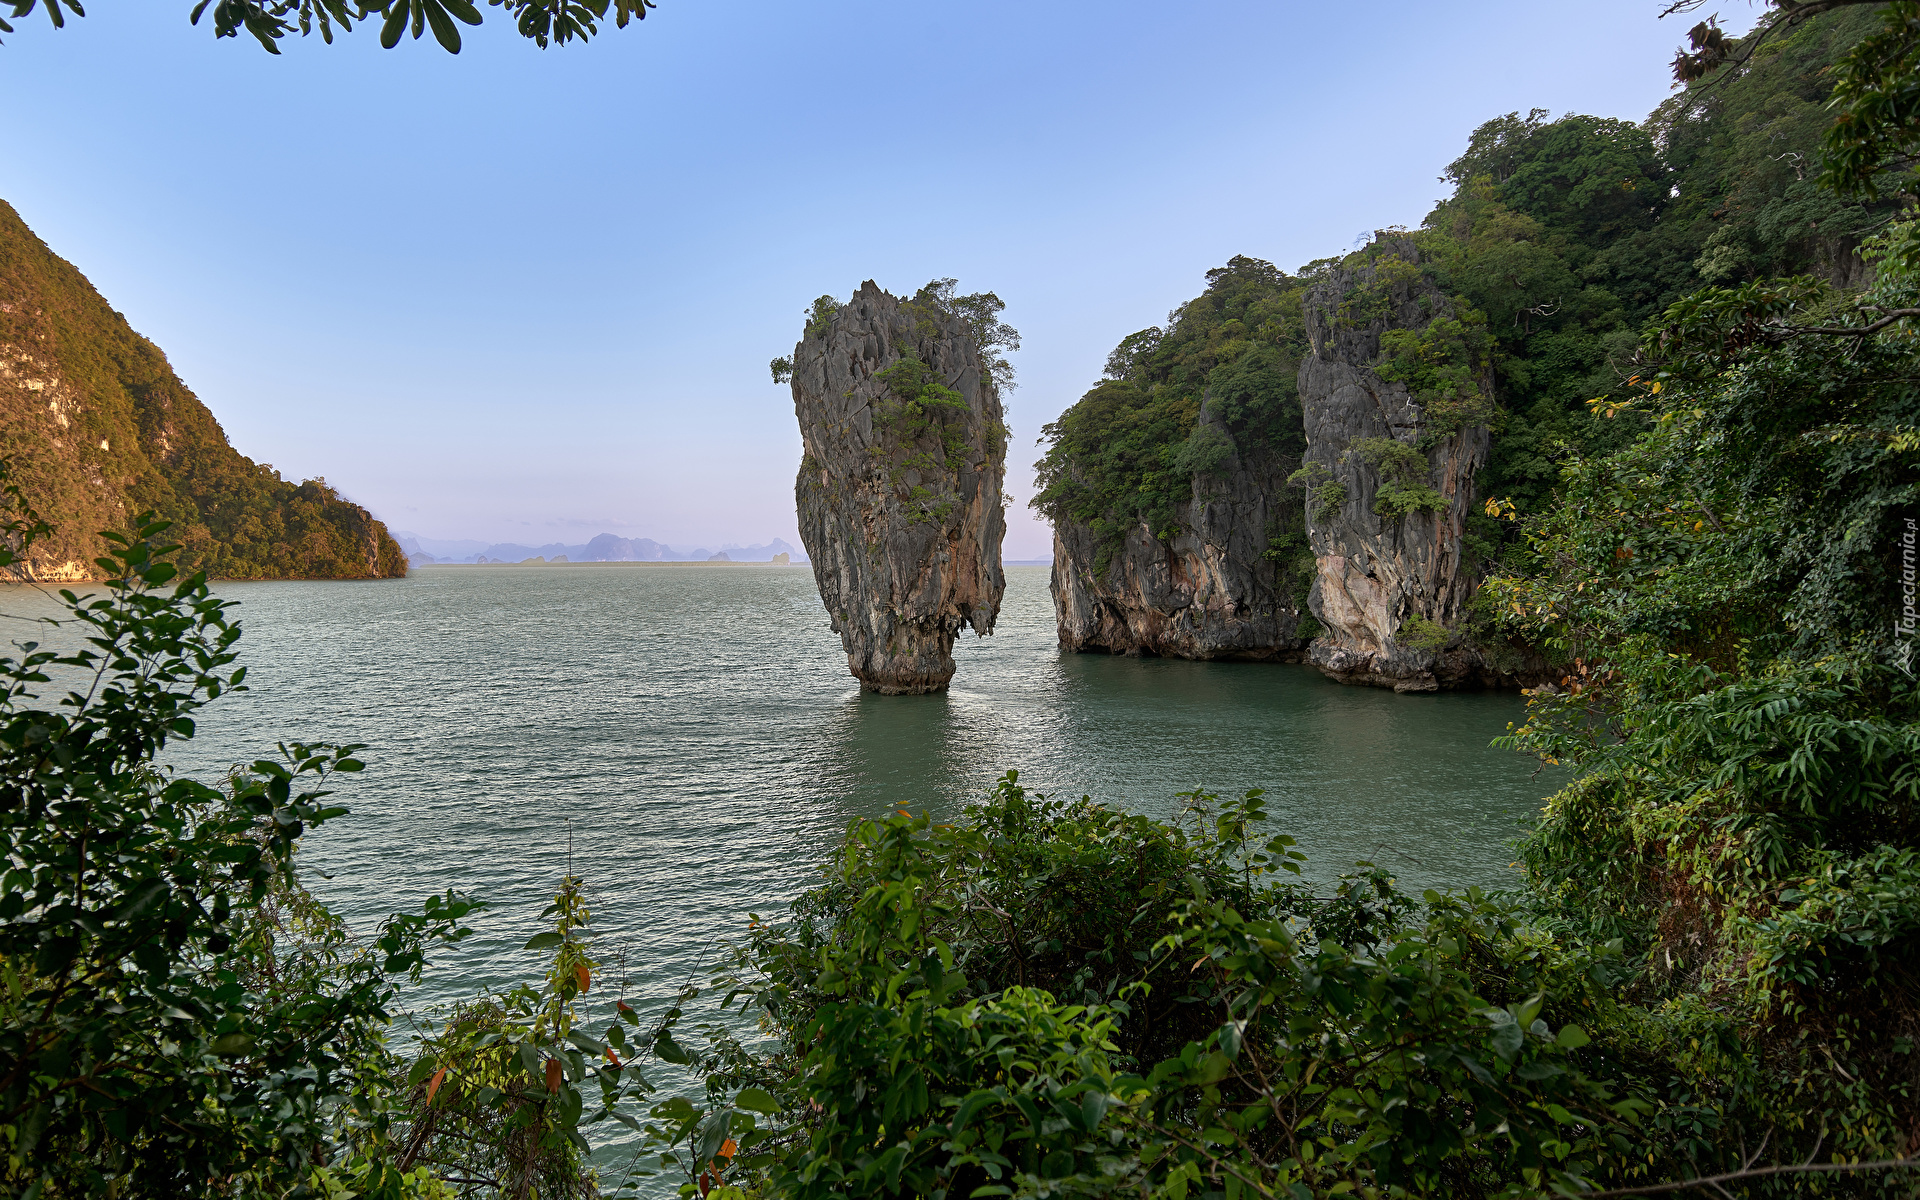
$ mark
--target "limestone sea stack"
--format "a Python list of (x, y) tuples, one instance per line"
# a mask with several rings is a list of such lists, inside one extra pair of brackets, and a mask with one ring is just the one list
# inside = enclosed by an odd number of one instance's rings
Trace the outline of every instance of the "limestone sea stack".
[(1318, 566), (1308, 603), (1325, 632), (1310, 646), (1309, 661), (1335, 680), (1415, 692), (1454, 686), (1490, 672), (1482, 657), (1455, 632), (1478, 580), (1462, 563), (1462, 547), (1475, 476), (1488, 454), (1492, 380), (1485, 364), (1461, 348), (1449, 393), (1416, 395), (1383, 356), (1383, 336), (1400, 332), (1400, 348), (1430, 359), (1445, 355), (1460, 328), (1451, 302), (1418, 267), (1419, 255), (1410, 239), (1387, 237), (1372, 262), (1337, 268), (1307, 291), (1304, 306), (1311, 351), (1300, 366), (1299, 386), (1308, 450), (1300, 481), (1306, 485), (1308, 534)]
[(791, 387), (805, 450), (795, 486), (800, 531), (825, 606), (847, 654), (849, 669), (866, 689), (887, 695), (945, 690), (955, 670), (951, 650), (963, 624), (981, 635), (991, 634), (1005, 587), (1000, 551), (1005, 529), (1002, 495), (1007, 438), (1001, 401), (989, 367), (964, 320), (935, 302), (903, 301), (868, 281), (838, 310), (818, 311), (793, 353)]
[(1276, 533), (1299, 529), (1299, 496), (1284, 485), (1299, 460), (1269, 450), (1237, 446), (1210, 393), (1202, 401), (1197, 427), (1220, 447), (1214, 468), (1192, 474), (1193, 498), (1175, 507), (1178, 532), (1169, 539), (1158, 538), (1145, 520), (1128, 526), (1123, 546), (1103, 557), (1098, 536), (1088, 523), (1056, 518), (1052, 588), (1061, 645), (1070, 650), (1197, 659), (1299, 661), (1307, 640), (1298, 635), (1303, 610), (1295, 594), (1295, 565), (1267, 553)]

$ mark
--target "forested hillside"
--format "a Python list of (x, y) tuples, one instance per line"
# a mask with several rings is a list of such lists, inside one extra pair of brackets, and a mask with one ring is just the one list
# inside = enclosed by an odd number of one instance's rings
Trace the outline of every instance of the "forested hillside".
[(1295, 378), (1305, 339), (1301, 307), (1304, 285), (1261, 260), (1238, 256), (1207, 274), (1208, 290), (1169, 313), (1168, 324), (1131, 334), (1109, 356), (1104, 379), (1045, 430), (1052, 446), (1039, 465), (1041, 491), (1033, 504), (1054, 519), (1090, 524), (1105, 551), (1096, 569), (1103, 572), (1126, 528), (1142, 520), (1161, 537), (1171, 537), (1177, 526), (1175, 507), (1194, 498), (1194, 476), (1215, 471), (1228, 445), (1198, 422), (1203, 395), (1211, 391), (1226, 429), (1235, 445), (1261, 446), (1296, 457), (1305, 449)]
[(54, 531), (16, 571), (42, 579), (86, 579), (104, 548), (98, 531), (125, 529), (133, 517), (147, 510), (175, 523), (168, 536), (182, 544), (181, 567), (227, 578), (367, 578), (405, 575), (407, 559), (380, 522), (318, 478), (296, 484), (234, 450), (213, 415), (175, 375), (161, 350), (135, 332), (74, 267), (52, 253), (9, 206), (0, 201), (0, 454), (14, 459), (13, 476)]
[[(1586, 401), (1622, 386), (1642, 326), (1680, 296), (1701, 286), (1808, 272), (1841, 287), (1859, 287), (1868, 276), (1857, 247), (1894, 209), (1891, 201), (1843, 199), (1815, 183), (1834, 62), (1879, 20), (1876, 12), (1858, 6), (1821, 16), (1763, 44), (1743, 74), (1672, 98), (1641, 123), (1580, 115), (1510, 114), (1485, 122), (1446, 171), (1454, 192), (1410, 232), (1425, 275), (1452, 298), (1458, 318), (1401, 338), (1382, 377), (1407, 382), (1417, 397), (1438, 395), (1470, 356), (1487, 355), (1494, 369), (1491, 457), (1476, 479), (1479, 496), (1506, 499), (1521, 513), (1542, 512), (1556, 473), (1555, 445), (1597, 450), (1622, 444), (1625, 428), (1589, 413)], [(1179, 536), (1174, 507), (1199, 495), (1221, 455), (1220, 442), (1198, 419), (1203, 393), (1219, 396), (1233, 433), (1300, 454), (1305, 445), (1294, 375), (1306, 345), (1301, 305), (1307, 286), (1345, 265), (1372, 262), (1385, 252), (1378, 242), (1351, 255), (1315, 261), (1292, 276), (1247, 256), (1209, 272), (1206, 292), (1173, 310), (1167, 324), (1127, 335), (1109, 358), (1104, 378), (1047, 429), (1035, 506), (1057, 525), (1088, 527), (1104, 549), (1093, 573), (1104, 577), (1129, 530), (1143, 526), (1164, 542)], [(1473, 523), (1467, 549), (1478, 571), (1490, 569), (1511, 526), (1480, 514)], [(1272, 546), (1290, 559), (1307, 550), (1303, 536)]]

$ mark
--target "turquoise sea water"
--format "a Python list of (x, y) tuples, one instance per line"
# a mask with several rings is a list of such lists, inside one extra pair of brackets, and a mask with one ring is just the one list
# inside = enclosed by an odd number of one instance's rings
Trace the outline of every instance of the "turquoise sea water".
[[(1487, 746), (1522, 710), (1515, 694), (1399, 695), (1334, 684), (1301, 665), (1201, 663), (1064, 654), (1057, 649), (1046, 567), (1012, 568), (998, 634), (960, 643), (952, 690), (939, 696), (879, 697), (859, 692), (804, 567), (587, 565), (423, 568), (404, 581), (221, 583), (219, 593), (238, 602), (251, 689), (204, 710), (198, 738), (169, 751), (174, 766), (211, 777), (288, 739), (365, 741), (368, 769), (341, 789), (354, 813), (310, 835), (302, 852), (316, 888), (361, 928), (450, 885), (494, 902), (476, 937), (440, 961), (411, 1000), (425, 1010), (452, 996), (533, 976), (539, 956), (519, 951), (568, 859), (589, 884), (603, 948), (626, 947), (628, 999), (645, 1010), (698, 970), (714, 943), (797, 892), (850, 820), (902, 806), (950, 815), (1009, 768), (1034, 788), (1172, 816), (1178, 791), (1268, 789), (1276, 829), (1296, 836), (1322, 878), (1360, 857), (1376, 860), (1412, 887), (1513, 882), (1506, 842), (1556, 783), (1526, 759)], [(30, 589), (6, 588), (9, 613), (52, 609)]]

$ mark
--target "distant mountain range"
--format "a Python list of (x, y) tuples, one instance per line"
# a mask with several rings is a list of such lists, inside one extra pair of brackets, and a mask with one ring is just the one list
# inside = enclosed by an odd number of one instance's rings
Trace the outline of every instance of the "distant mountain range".
[(766, 562), (783, 553), (796, 562), (807, 560), (802, 552), (777, 537), (769, 543), (745, 546), (727, 542), (714, 551), (706, 548), (677, 548), (645, 538), (629, 539), (605, 532), (579, 545), (552, 543), (537, 547), (513, 543), (486, 544), (478, 541), (425, 538), (411, 532), (395, 531), (394, 538), (413, 564), (502, 562), (517, 563), (534, 558), (553, 559), (563, 557), (570, 562), (703, 561)]

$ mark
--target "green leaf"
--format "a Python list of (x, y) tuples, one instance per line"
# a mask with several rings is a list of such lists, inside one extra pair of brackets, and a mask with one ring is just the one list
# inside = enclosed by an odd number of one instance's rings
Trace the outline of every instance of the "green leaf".
[(704, 1165), (716, 1156), (729, 1136), (731, 1109), (718, 1107), (704, 1120), (695, 1154), (696, 1164)]
[(254, 1044), (254, 1037), (244, 1033), (229, 1033), (215, 1039), (211, 1045), (212, 1053), (222, 1057), (238, 1057), (250, 1051)]
[(1524, 1041), (1524, 1031), (1520, 1025), (1511, 1021), (1498, 1024), (1493, 1031), (1491, 1040), (1495, 1051), (1504, 1061), (1512, 1062), (1520, 1052)]
[(1081, 1115), (1084, 1131), (1093, 1132), (1098, 1126), (1103, 1117), (1109, 1102), (1107, 1094), (1096, 1088), (1085, 1093), (1081, 1101)]
[(457, 28), (442, 7), (439, 0), (414, 0), (414, 3), (424, 6), (428, 21), (436, 39), (443, 48), (452, 54), (458, 54), (461, 47), (461, 38)]
[(982, 1089), (969, 1094), (961, 1103), (950, 1125), (956, 1133), (963, 1129), (979, 1111), (987, 1105), (1004, 1097), (997, 1089)]
[(556, 931), (547, 931), (533, 936), (523, 945), (523, 950), (537, 950), (548, 949), (562, 945), (566, 939), (562, 934)]
[(749, 1087), (741, 1089), (734, 1099), (734, 1105), (739, 1108), (768, 1115), (776, 1115), (781, 1111), (779, 1103), (768, 1093), (756, 1087)]
[(1229, 1021), (1219, 1030), (1218, 1041), (1221, 1052), (1231, 1059), (1237, 1059), (1242, 1045), (1242, 1030), (1241, 1023)]
[(408, 0), (394, 0), (382, 28), (379, 40), (382, 48), (391, 49), (397, 44), (404, 32), (410, 10)]
[(1215, 1083), (1229, 1074), (1232, 1070), (1232, 1062), (1226, 1055), (1216, 1052), (1207, 1056), (1199, 1065), (1193, 1082), (1200, 1085), (1207, 1085)]
[(1591, 1039), (1582, 1028), (1574, 1024), (1568, 1024), (1562, 1028), (1556, 1040), (1561, 1047), (1571, 1050), (1580, 1048), (1590, 1043)]
[(691, 1056), (673, 1040), (670, 1031), (662, 1029), (653, 1046), (654, 1053), (660, 1058), (670, 1063), (685, 1065), (692, 1061)]

